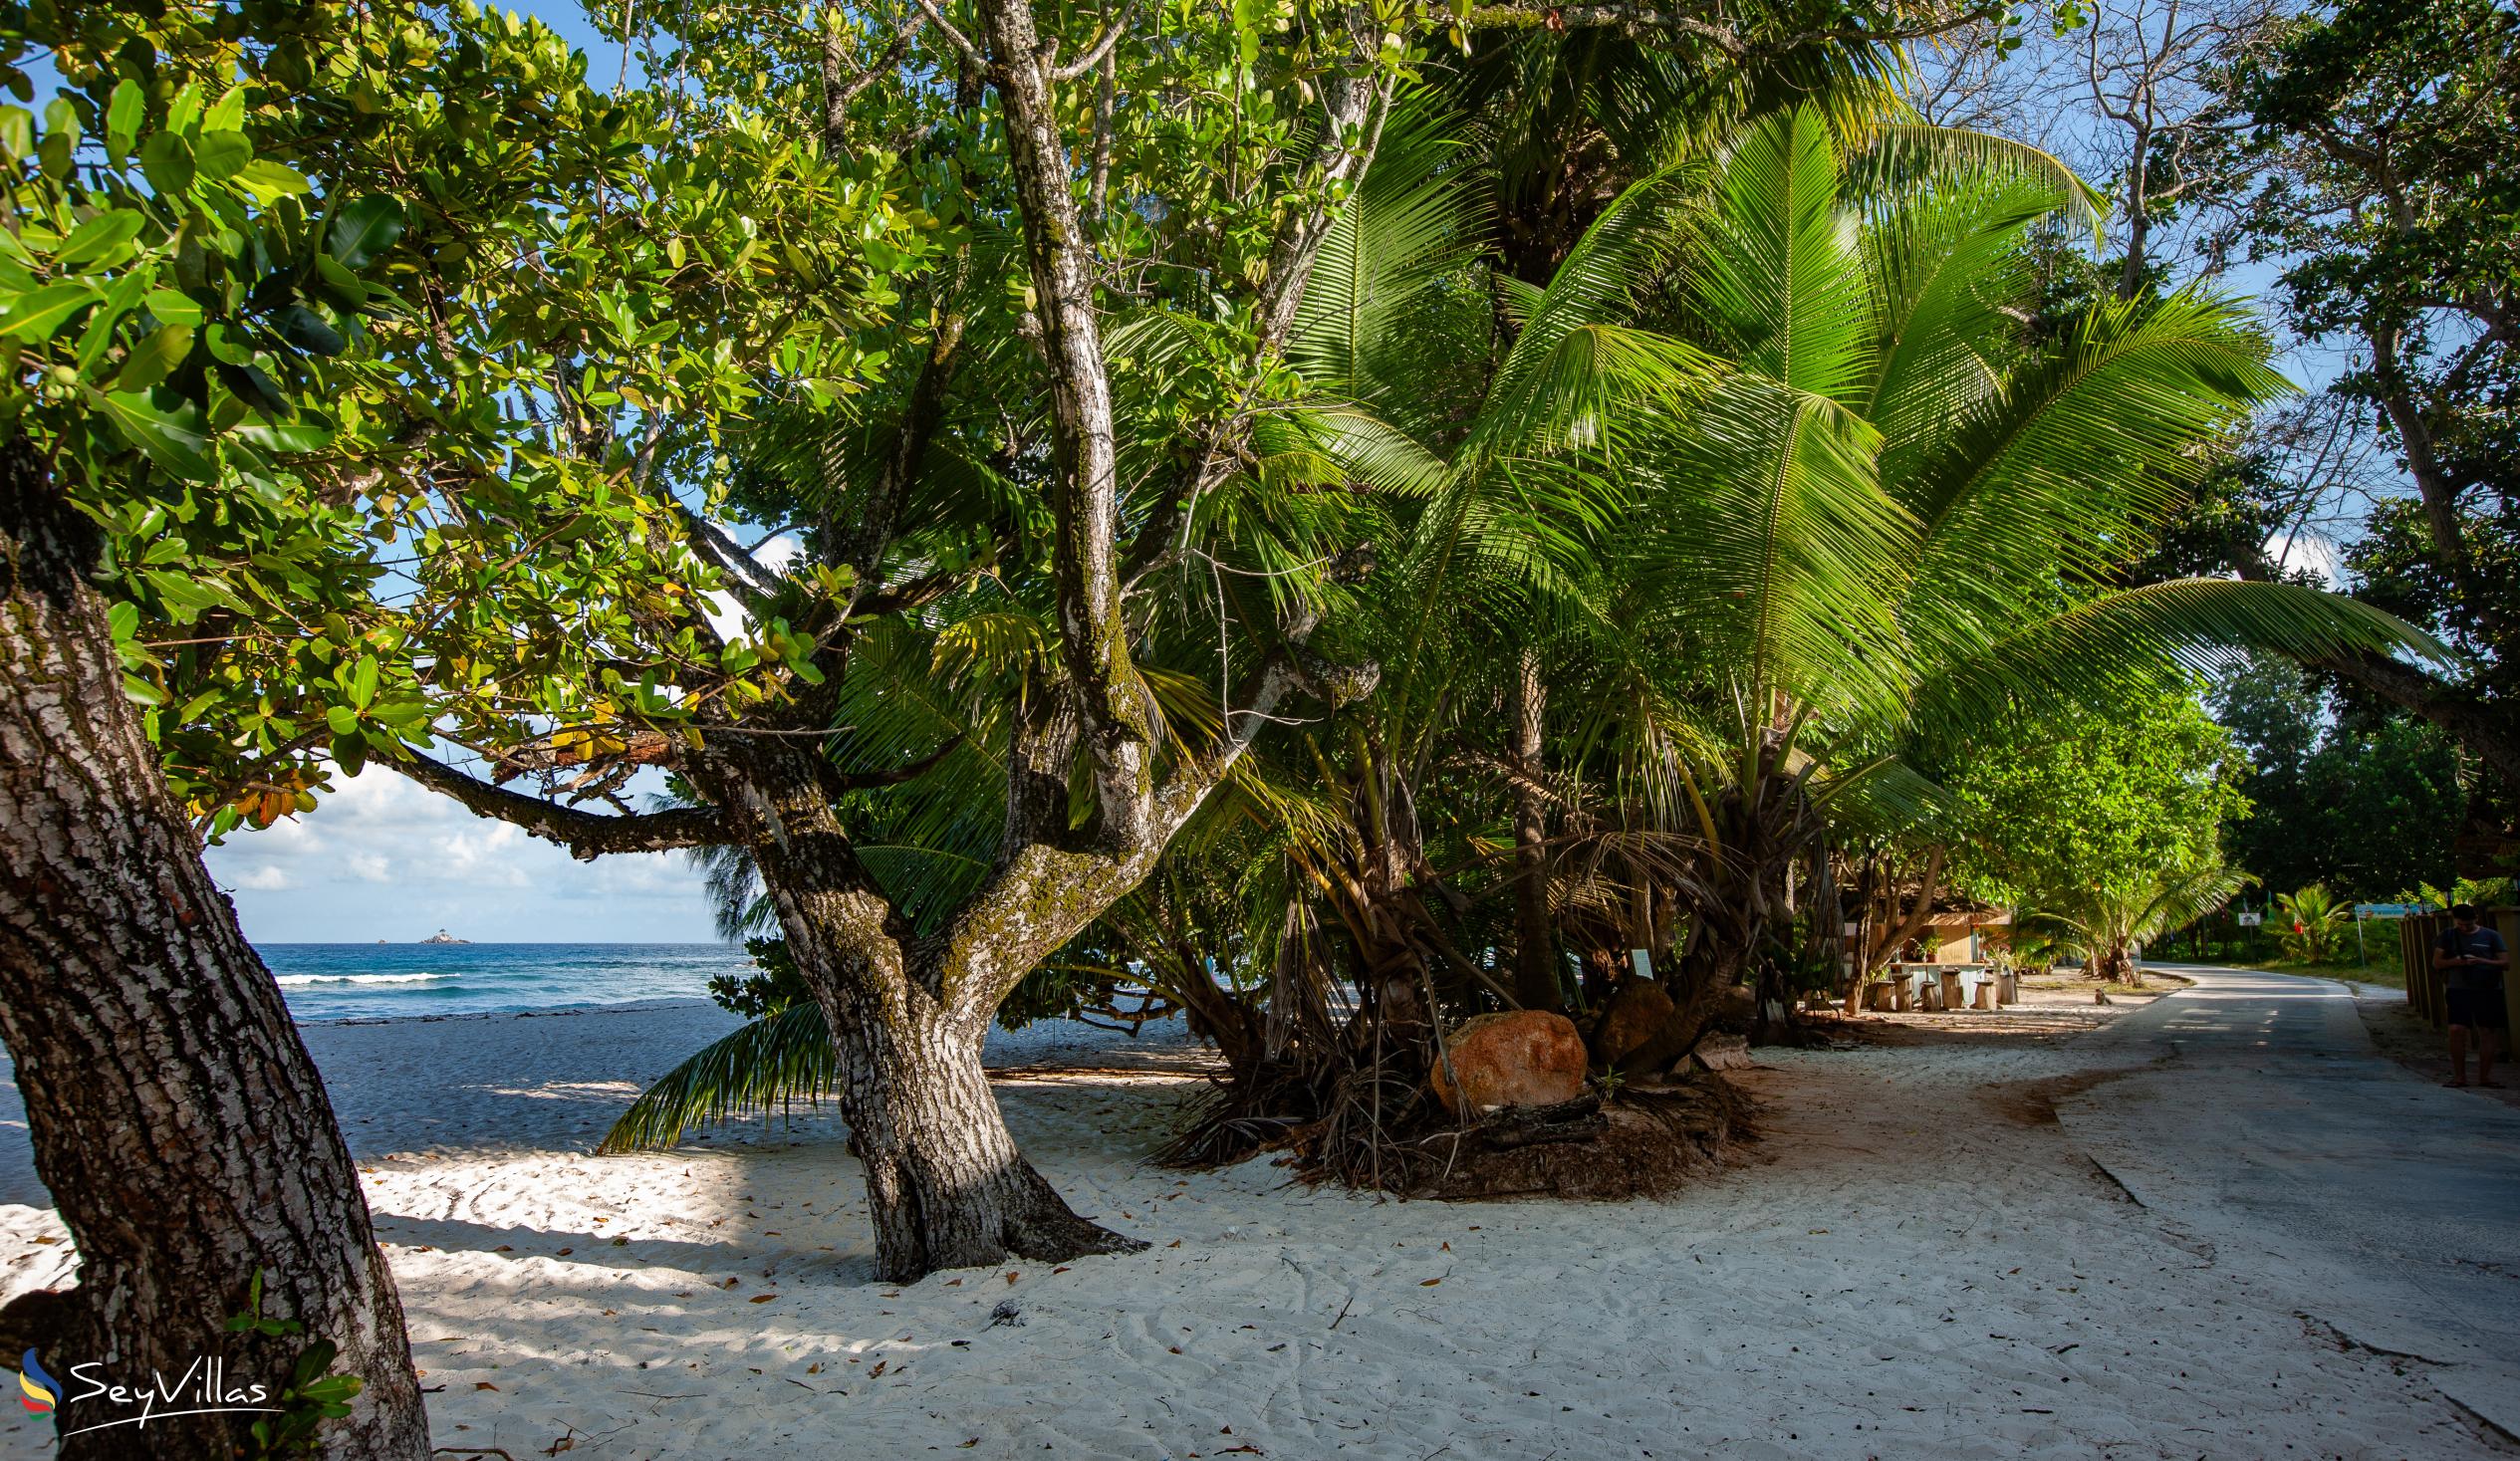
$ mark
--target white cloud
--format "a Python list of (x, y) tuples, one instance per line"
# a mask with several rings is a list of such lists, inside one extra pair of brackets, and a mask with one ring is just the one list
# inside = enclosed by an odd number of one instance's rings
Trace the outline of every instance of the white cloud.
[(2343, 581), (2341, 556), (2336, 545), (2327, 539), (2306, 532), (2271, 534), (2264, 544), (2265, 551), (2288, 573), (2307, 569), (2315, 572), (2328, 588), (2340, 587)]
[[(709, 942), (714, 936), (698, 872), (676, 854), (646, 854), (582, 861), (511, 825), (478, 819), (458, 805), (378, 766), (355, 778), (340, 778), (316, 811), (260, 832), (240, 831), (206, 854), (212, 873), (232, 893), (249, 936), (265, 942), (401, 940), (422, 937), (440, 927), (476, 941), (634, 942)], [(632, 805), (662, 786), (645, 772), (630, 788)]]
[(782, 573), (804, 552), (803, 538), (791, 533), (780, 535), (766, 541), (751, 552), (752, 559), (775, 573)]

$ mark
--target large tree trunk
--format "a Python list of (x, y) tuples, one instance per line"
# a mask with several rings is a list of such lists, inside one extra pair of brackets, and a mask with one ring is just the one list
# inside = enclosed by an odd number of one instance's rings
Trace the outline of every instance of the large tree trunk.
[(1526, 1009), (1553, 1010), (1562, 1002), (1550, 906), (1544, 795), (1539, 781), (1543, 773), (1543, 723), (1546, 691), (1536, 654), (1526, 648), (1520, 658), (1514, 696), (1515, 721), (1513, 755), (1521, 778), (1515, 788), (1516, 998)]
[(1013, 1257), (1057, 1263), (1089, 1254), (1133, 1252), (1147, 1246), (1075, 1215), (1054, 1188), (1019, 1153), (985, 1078), (981, 1050), (989, 1015), (961, 1019), (914, 999), (896, 1023), (860, 1014), (833, 1024), (845, 1074), (843, 1100), (854, 1150), (864, 1162), (878, 1249), (878, 1279), (907, 1283), (933, 1270), (993, 1265)]
[(1028, 928), (920, 941), (855, 855), (809, 754), (776, 747), (750, 749), (694, 768), (713, 799), (746, 809), (758, 832), (753, 853), (798, 969), (824, 1009), (842, 1069), (841, 1106), (866, 1173), (880, 1281), (905, 1284), (939, 1268), (984, 1266), (1016, 1257), (1042, 1262), (1140, 1249), (1145, 1245), (1078, 1218), (1017, 1150), (980, 1065), (981, 1046), (997, 1000), (975, 995), (974, 968), (1009, 957), (1029, 968), (1035, 959), (1020, 952)]
[[(81, 1395), (71, 1367), (101, 1360), (108, 1381), (144, 1387), (153, 1369), (172, 1382), (200, 1359), (224, 1359), (231, 1389), (261, 1382), (277, 1397), (300, 1348), (317, 1337), (340, 1346), (338, 1369), (366, 1381), (350, 1415), (321, 1430), (327, 1457), (421, 1458), (430, 1447), (396, 1294), (323, 1087), (273, 983), (208, 874), (128, 703), (102, 602), (84, 580), (97, 555), (93, 536), (21, 446), (0, 457), (0, 1024), (24, 1097), (37, 1166), (79, 1248), (81, 1283), (60, 1299), (13, 1304), (6, 1320), (68, 1390), (55, 1424), (65, 1433), (133, 1413)], [(252, 1413), (175, 1416), (65, 1438), (63, 1457), (221, 1457), (248, 1445)], [(264, 1313), (304, 1325), (305, 1337), (227, 1336), (257, 1273), (265, 1274)]]

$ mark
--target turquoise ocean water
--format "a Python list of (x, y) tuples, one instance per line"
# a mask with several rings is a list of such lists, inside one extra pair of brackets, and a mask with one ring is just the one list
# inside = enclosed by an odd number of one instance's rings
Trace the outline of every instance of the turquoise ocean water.
[(721, 944), (565, 944), (547, 943), (401, 944), (264, 944), (257, 948), (277, 979), (293, 1015), (300, 1022), (467, 1013), (623, 1003), (643, 1000), (704, 998), (710, 976), (749, 971), (750, 960), (740, 947)]

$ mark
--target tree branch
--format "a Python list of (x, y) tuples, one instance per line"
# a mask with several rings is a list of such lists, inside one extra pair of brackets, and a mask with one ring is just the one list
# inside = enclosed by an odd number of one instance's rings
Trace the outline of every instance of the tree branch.
[(495, 787), (418, 752), (405, 750), (404, 757), (387, 762), (393, 769), (427, 788), (447, 796), (479, 815), (519, 827), (530, 835), (566, 847), (575, 858), (588, 859), (606, 853), (667, 851), (739, 842), (740, 834), (719, 808), (709, 807), (619, 817), (582, 812)]
[(965, 35), (946, 20), (931, 0), (914, 0), (927, 21), (934, 24), (966, 61), (976, 67), (985, 67), (988, 63), (979, 48)]
[(1121, 14), (1105, 29), (1097, 42), (1084, 54), (1069, 64), (1051, 69), (1050, 76), (1054, 82), (1073, 80), (1095, 69), (1112, 53), (1118, 40), (1127, 33), (1131, 7), (1124, 6)]

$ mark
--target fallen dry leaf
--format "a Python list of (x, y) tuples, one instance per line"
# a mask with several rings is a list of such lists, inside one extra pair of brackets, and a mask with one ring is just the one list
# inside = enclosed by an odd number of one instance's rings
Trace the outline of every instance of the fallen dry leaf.
[(1430, 1287), (1438, 1285), (1442, 1281), (1439, 1277), (1421, 1281), (1419, 1287)]
[(759, 1304), (770, 1302), (778, 1296), (771, 1294), (760, 1294), (752, 1297), (748, 1303)]
[(484, 1381), (475, 1382), (475, 1391), (488, 1391), (497, 1392), (500, 1388), (492, 1382)]

